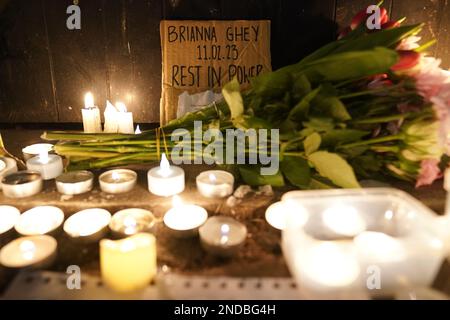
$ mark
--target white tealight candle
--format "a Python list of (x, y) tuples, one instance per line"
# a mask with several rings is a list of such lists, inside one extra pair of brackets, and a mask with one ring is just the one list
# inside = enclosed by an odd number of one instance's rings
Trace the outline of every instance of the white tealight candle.
[(233, 193), (234, 177), (231, 173), (225, 171), (219, 170), (209, 170), (211, 171), (206, 171), (197, 176), (196, 181), (198, 191), (205, 197), (212, 198), (221, 198), (229, 196)]
[(133, 208), (122, 210), (114, 214), (109, 225), (110, 229), (114, 233), (116, 237), (124, 237), (136, 234), (142, 232), (150, 232), (155, 224), (156, 220), (153, 214), (149, 211), (143, 209)]
[(203, 208), (199, 206), (190, 204), (184, 204), (178, 196), (175, 196), (173, 200), (173, 207), (165, 214), (164, 219), (164, 224), (177, 236), (182, 237), (195, 236), (198, 232), (198, 228), (204, 224), (208, 217), (207, 211)]
[(207, 220), (207, 221), (199, 230), (200, 237), (203, 248), (210, 253), (221, 256), (228, 257), (236, 254), (245, 241), (247, 236), (247, 230), (246, 226), (232, 218), (221, 216), (214, 216)]
[(92, 172), (88, 171), (74, 171), (72, 172), (64, 173), (55, 179), (56, 183), (57, 189), (61, 194), (70, 195), (76, 195), (85, 193), (91, 191), (93, 187), (94, 180), (94, 176)]
[(104, 237), (108, 231), (108, 226), (111, 220), (111, 214), (107, 210), (101, 209), (87, 209), (76, 213), (68, 218), (64, 224), (64, 231), (72, 238), (86, 242), (94, 242), (98, 241)]
[(54, 147), (52, 144), (42, 143), (37, 143), (39, 144), (34, 144), (26, 147), (22, 149), (23, 157), (24, 155), (24, 160), (26, 161), (45, 152), (51, 153), (52, 152)]
[(120, 102), (116, 102), (116, 107), (118, 111), (118, 121), (119, 133), (128, 134), (134, 134), (135, 132), (134, 127), (133, 116), (132, 112), (128, 112), (126, 107), (124, 103)]
[(85, 96), (85, 107), (82, 111), (83, 124), (85, 133), (102, 133), (101, 123), (100, 110), (96, 107), (94, 103), (94, 99), (92, 93), (88, 92)]
[(105, 122), (104, 125), (104, 132), (107, 133), (115, 133), (119, 132), (119, 119), (117, 110), (108, 100), (107, 103), (104, 113)]
[(166, 197), (175, 195), (180, 193), (184, 191), (185, 185), (185, 174), (183, 169), (179, 167), (175, 166), (171, 166), (165, 154), (163, 152), (160, 165), (161, 166), (153, 168), (148, 171), (148, 188), (150, 192), (156, 195)]
[(8, 268), (43, 268), (49, 266), (53, 261), (56, 256), (57, 242), (53, 237), (44, 235), (36, 236), (24, 237), (14, 240), (2, 248), (0, 252), (0, 264)]
[(50, 206), (40, 206), (29, 210), (25, 212), (21, 215), (19, 220), (15, 227), (16, 231), (20, 234), (25, 236), (42, 235), (48, 234), (53, 232), (61, 226), (64, 220), (64, 212), (60, 209), (56, 207)]
[(10, 206), (0, 206), (0, 236), (7, 233), (8, 232), (13, 229), (16, 224), (19, 220), (20, 216), (20, 212), (17, 208)]
[(301, 226), (305, 225), (309, 217), (309, 215), (305, 208), (293, 200), (287, 200), (285, 201), (277, 202), (268, 207), (265, 214), (266, 221), (273, 227), (279, 230), (283, 230), (286, 228), (288, 217), (295, 221), (289, 221), (291, 223), (296, 223), (296, 225)]
[(1, 185), (3, 190), (3, 194), (7, 197), (12, 198), (23, 198), (32, 196), (37, 194), (42, 191), (43, 185), (43, 180), (41, 174), (37, 172), (31, 171), (22, 171), (18, 172), (12, 173), (3, 177), (1, 181)]
[(136, 186), (137, 182), (137, 173), (131, 170), (123, 169), (118, 169), (114, 170), (108, 171), (99, 176), (99, 180), (100, 186), (102, 191), (108, 193), (112, 194), (116, 194), (125, 193), (130, 191)]
[(329, 208), (325, 210), (322, 214), (322, 221), (325, 226), (332, 231), (339, 235), (351, 237), (355, 236), (362, 232), (366, 229), (366, 225), (365, 221), (361, 215), (354, 207), (346, 205), (337, 205)]
[(29, 159), (26, 164), (28, 170), (33, 171), (39, 172), (44, 180), (50, 180), (55, 178), (59, 176), (63, 173), (64, 168), (63, 167), (63, 162), (61, 157), (57, 155), (49, 155), (45, 149), (39, 156)]
[[(4, 157), (6, 158), (0, 158), (0, 183), (2, 179), (5, 176), (18, 171), (17, 163), (14, 159)], [(2, 190), (1, 183), (0, 184), (0, 190)]]

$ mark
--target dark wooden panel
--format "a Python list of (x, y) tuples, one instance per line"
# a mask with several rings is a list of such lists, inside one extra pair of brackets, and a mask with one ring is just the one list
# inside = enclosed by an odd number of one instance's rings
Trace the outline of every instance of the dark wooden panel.
[[(368, 0), (336, 0), (336, 21), (341, 28), (345, 27), (349, 25), (353, 16), (362, 9), (366, 8), (370, 5), (376, 4), (380, 1)], [(383, 5), (391, 14), (392, 4), (392, 0), (385, 0)]]
[(282, 51), (275, 67), (295, 63), (303, 57), (329, 42), (332, 41), (337, 30), (337, 26), (334, 22), (335, 6), (335, 0), (307, 1), (297, 1), (281, 0), (281, 10), (279, 26), (280, 30), (279, 41), (280, 48), (275, 49)]
[(434, 26), (434, 29), (430, 29), (430, 26), (424, 29), (428, 29), (429, 35), (427, 36), (434, 36), (438, 41), (434, 48), (432, 52), (437, 57), (441, 59), (443, 68), (450, 68), (450, 3), (445, 0), (439, 0), (439, 5), (437, 11), (437, 15), (435, 18), (436, 21), (433, 21), (432, 26)]
[[(404, 23), (410, 24), (426, 22), (426, 25), (420, 35), (422, 38), (422, 42), (424, 43), (438, 36), (440, 27), (440, 18), (441, 14), (440, 10), (442, 1), (438, 0), (395, 0), (393, 6), (393, 18), (398, 19), (404, 17), (408, 18)], [(428, 50), (432, 55), (436, 54), (436, 45)], [(448, 24), (448, 19), (446, 23)]]
[(17, 0), (7, 3), (3, 2), (0, 11), (0, 122), (57, 122), (57, 112), (54, 99), (50, 69), (50, 64), (42, 1), (38, 0), (34, 1)]
[(79, 0), (81, 11), (81, 30), (67, 30), (66, 25), (66, 8), (74, 1), (64, 0), (45, 0), (49, 39), (52, 53), (60, 122), (81, 122), (81, 109), (83, 105), (84, 93), (90, 90), (94, 93), (98, 106), (103, 108), (107, 97), (107, 84), (108, 80), (105, 53), (105, 36), (103, 27), (102, 6), (102, 0)]
[(221, 19), (221, 0), (210, 0), (206, 1), (204, 0), (161, 0), (163, 4), (163, 18), (166, 19), (180, 20), (184, 19), (188, 20)]

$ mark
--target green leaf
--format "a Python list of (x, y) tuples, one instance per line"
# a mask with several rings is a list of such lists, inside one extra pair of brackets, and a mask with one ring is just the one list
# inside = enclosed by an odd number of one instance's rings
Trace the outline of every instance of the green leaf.
[(255, 186), (270, 185), (276, 187), (281, 187), (285, 185), (284, 181), (283, 176), (279, 170), (275, 175), (261, 175), (260, 168), (259, 166), (239, 166), (239, 171), (241, 176), (245, 183), (251, 186)]
[(281, 170), (288, 181), (293, 185), (300, 188), (305, 189), (309, 187), (311, 180), (311, 169), (306, 159), (295, 157), (285, 156), (280, 164)]
[(338, 120), (342, 121), (346, 121), (352, 119), (346, 108), (339, 98), (333, 96), (331, 97), (324, 97), (319, 95), (313, 100), (314, 109), (320, 110), (320, 113), (328, 115)]
[(353, 129), (333, 129), (323, 134), (322, 139), (322, 145), (328, 147), (332, 146), (334, 147), (340, 144), (350, 143), (358, 141), (362, 138), (371, 132)]
[(298, 102), (300, 100), (312, 90), (311, 84), (307, 77), (303, 74), (299, 74), (294, 81), (292, 90), (294, 99)]
[(303, 72), (312, 82), (335, 81), (342, 81), (354, 78), (360, 78), (386, 72), (399, 60), (397, 51), (381, 47), (379, 47), (371, 50), (359, 51), (352, 51), (334, 54), (315, 61), (306, 66)]
[(240, 92), (240, 85), (236, 77), (234, 79), (225, 85), (222, 90), (222, 93), (230, 109), (231, 114), (231, 118), (234, 119), (238, 117), (243, 114), (244, 110), (244, 106), (242, 96)]
[(329, 118), (321, 117), (323, 118), (317, 117), (310, 117), (308, 122), (303, 122), (303, 127), (313, 129), (314, 131), (321, 132), (326, 132), (331, 130), (334, 129), (334, 124), (333, 119)]
[(290, 88), (292, 84), (292, 79), (291, 74), (280, 69), (276, 71), (262, 74), (256, 77), (251, 80), (252, 88), (252, 93), (257, 96), (263, 99), (276, 98), (284, 95)]
[(311, 101), (315, 98), (322, 88), (319, 85), (319, 87), (315, 89), (306, 95), (290, 112), (288, 118), (291, 120), (295, 120), (306, 119), (309, 110)]
[(304, 147), (306, 155), (309, 155), (318, 150), (321, 144), (321, 136), (317, 133), (315, 132), (307, 137), (304, 141)]
[(331, 180), (335, 185), (345, 188), (360, 188), (359, 184), (352, 168), (347, 162), (347, 161), (337, 154), (324, 151), (319, 151), (309, 155), (308, 159), (313, 165), (320, 175)]

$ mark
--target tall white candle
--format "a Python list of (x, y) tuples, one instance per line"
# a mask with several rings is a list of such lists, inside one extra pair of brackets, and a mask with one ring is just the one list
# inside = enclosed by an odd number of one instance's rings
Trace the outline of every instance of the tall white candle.
[(100, 110), (96, 107), (94, 103), (94, 99), (92, 93), (88, 92), (85, 96), (85, 107), (82, 111), (83, 123), (85, 133), (98, 133), (102, 132), (101, 123)]
[(184, 191), (185, 185), (185, 174), (183, 169), (179, 167), (175, 166), (171, 166), (165, 154), (163, 152), (160, 165), (161, 166), (153, 168), (148, 171), (148, 187), (150, 192), (156, 195), (166, 197), (175, 195), (180, 193)]
[(133, 116), (132, 112), (128, 112), (127, 108), (125, 104), (121, 102), (117, 102), (116, 107), (118, 111), (118, 121), (119, 133), (128, 134), (134, 134), (135, 132), (134, 127)]
[(104, 114), (105, 121), (104, 126), (104, 132), (107, 133), (118, 133), (119, 131), (119, 119), (117, 110), (108, 100), (107, 103)]

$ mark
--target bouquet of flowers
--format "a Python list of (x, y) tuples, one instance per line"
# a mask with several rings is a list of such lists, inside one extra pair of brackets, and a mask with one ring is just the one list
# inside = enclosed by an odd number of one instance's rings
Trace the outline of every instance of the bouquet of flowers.
[[(427, 55), (426, 51), (434, 42), (419, 44), (422, 24), (402, 26), (403, 20), (390, 21), (385, 8), (380, 8), (380, 29), (368, 30), (366, 22), (369, 16), (364, 9), (355, 16), (350, 25), (341, 32), (338, 39), (314, 52), (297, 63), (254, 78), (250, 89), (241, 92), (238, 82), (233, 80), (223, 88), (224, 100), (187, 115), (153, 131), (144, 132), (140, 135), (88, 134), (57, 132), (48, 132), (43, 135), (44, 139), (61, 141), (55, 146), (56, 152), (70, 159), (69, 169), (99, 168), (157, 161), (163, 149), (169, 154), (175, 146), (173, 139), (177, 128), (193, 132), (195, 121), (202, 121), (202, 129), (214, 128), (223, 132), (231, 128), (245, 130), (278, 128), (280, 148), (276, 150), (245, 149), (246, 156), (261, 152), (276, 153), (280, 161), (279, 171), (271, 175), (260, 175), (260, 165), (235, 165), (244, 181), (251, 185), (271, 184), (278, 187), (288, 182), (302, 189), (338, 187), (351, 188), (359, 187), (358, 179), (365, 178), (381, 179), (390, 176), (415, 183), (417, 187), (430, 184), (441, 176), (449, 145), (448, 133), (450, 128), (450, 78), (448, 72), (439, 68), (440, 61)], [(193, 158), (197, 155), (193, 152), (183, 155)]]

